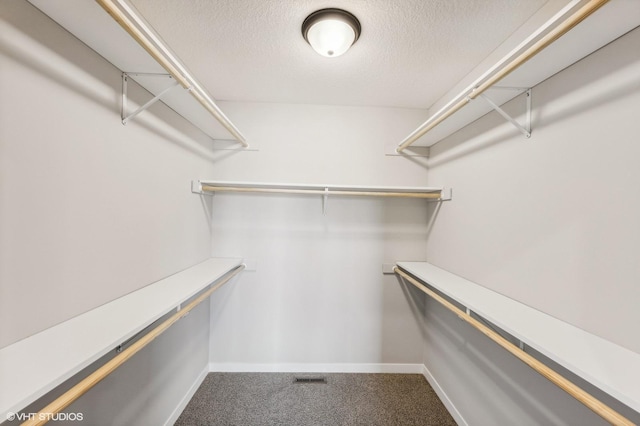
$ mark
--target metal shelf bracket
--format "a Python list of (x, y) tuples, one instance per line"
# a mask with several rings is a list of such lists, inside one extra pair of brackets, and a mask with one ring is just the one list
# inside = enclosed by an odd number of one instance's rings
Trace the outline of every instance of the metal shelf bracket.
[(501, 87), (495, 86), (491, 89), (514, 90), (520, 91), (526, 94), (525, 100), (526, 102), (526, 114), (525, 118), (526, 122), (524, 126), (519, 123), (499, 106), (489, 98), (486, 94), (482, 93), (478, 96), (483, 99), (497, 112), (504, 118), (513, 125), (529, 139), (531, 136), (531, 88), (523, 88)]
[(191, 181), (191, 192), (195, 194), (201, 195), (205, 195), (213, 197), (217, 193), (213, 192), (204, 191), (201, 184), (200, 180), (195, 180)]
[(427, 203), (438, 203), (446, 201), (451, 201), (453, 196), (453, 189), (451, 188), (442, 188), (440, 198), (433, 200), (427, 200)]
[[(179, 84), (170, 74), (133, 73), (122, 72), (122, 93), (121, 114), (122, 124), (125, 125), (136, 116), (140, 113), (145, 110), (158, 101), (168, 92), (179, 85)], [(127, 115), (128, 93), (128, 88), (127, 88), (129, 76), (162, 77), (172, 80), (172, 84), (137, 109), (133, 112)]]
[(327, 205), (328, 205), (329, 189), (328, 187), (325, 187), (323, 197), (322, 207), (322, 211), (323, 215), (326, 215)]

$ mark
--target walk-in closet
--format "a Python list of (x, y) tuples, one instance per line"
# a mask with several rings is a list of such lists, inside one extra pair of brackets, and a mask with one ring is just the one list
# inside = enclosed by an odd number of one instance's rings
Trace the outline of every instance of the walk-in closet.
[(181, 426), (342, 425), (587, 426), (640, 424), (640, 139), (634, 126), (640, 117), (640, 0), (0, 0), (0, 425)]

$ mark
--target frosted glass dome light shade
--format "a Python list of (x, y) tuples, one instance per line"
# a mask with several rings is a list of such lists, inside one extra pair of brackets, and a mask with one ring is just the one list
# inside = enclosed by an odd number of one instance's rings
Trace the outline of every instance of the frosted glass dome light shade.
[(305, 39), (312, 47), (319, 54), (326, 57), (336, 57), (345, 53), (355, 42), (359, 38), (361, 30), (360, 24), (356, 17), (350, 13), (340, 9), (323, 9), (312, 13), (304, 21), (302, 27), (302, 33)]

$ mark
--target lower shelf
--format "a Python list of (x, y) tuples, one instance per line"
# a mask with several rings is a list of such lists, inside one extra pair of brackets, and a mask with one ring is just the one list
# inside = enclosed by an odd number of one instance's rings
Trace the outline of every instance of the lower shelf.
[(467, 308), (475, 314), (487, 320), (519, 340), (634, 410), (640, 412), (640, 355), (634, 352), (528, 306), (425, 262), (397, 262), (399, 267), (420, 281), (428, 285)]
[(163, 316), (168, 313), (241, 264), (240, 259), (228, 259), (212, 258), (194, 266), (64, 322), (11, 345), (0, 350), (0, 419), (5, 419), (9, 412), (18, 412), (120, 345)]

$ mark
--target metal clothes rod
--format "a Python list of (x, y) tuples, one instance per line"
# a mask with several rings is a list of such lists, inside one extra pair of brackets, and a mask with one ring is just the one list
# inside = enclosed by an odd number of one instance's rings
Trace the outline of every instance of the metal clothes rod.
[(540, 39), (506, 64), (495, 70), (488, 76), (483, 76), (468, 89), (456, 97), (457, 102), (451, 102), (415, 130), (400, 143), (395, 151), (399, 153), (414, 143), (428, 132), (481, 94), (541, 51), (585, 19), (610, 0), (590, 0), (583, 6)]
[(327, 195), (373, 196), (378, 197), (401, 197), (410, 198), (437, 199), (441, 199), (441, 191), (431, 192), (409, 192), (377, 191), (347, 190), (333, 190), (328, 186), (328, 190), (314, 189), (267, 188), (261, 187), (246, 187), (218, 186), (208, 185), (202, 182), (202, 190), (208, 192), (243, 192), (266, 193), (310, 194)]
[(539, 361), (479, 321), (450, 302), (396, 266), (393, 271), (454, 313), (462, 320), (468, 323), (537, 372), (563, 390), (607, 421), (613, 425), (628, 426), (634, 426), (634, 423), (613, 409), (591, 395), (555, 371)]
[(245, 265), (240, 265), (233, 270), (207, 290), (199, 296), (130, 346), (124, 350), (52, 402), (28, 420), (22, 423), (21, 426), (34, 426), (46, 424), (55, 414), (59, 413), (101, 381), (125, 362), (155, 339), (175, 323), (186, 315), (219, 288), (244, 269)]
[(249, 146), (246, 139), (224, 113), (220, 109), (208, 93), (197, 81), (169, 48), (164, 43), (151, 27), (126, 0), (95, 0), (158, 62), (158, 63), (186, 89), (190, 91), (191, 95), (223, 126), (232, 134), (235, 139), (245, 147)]

